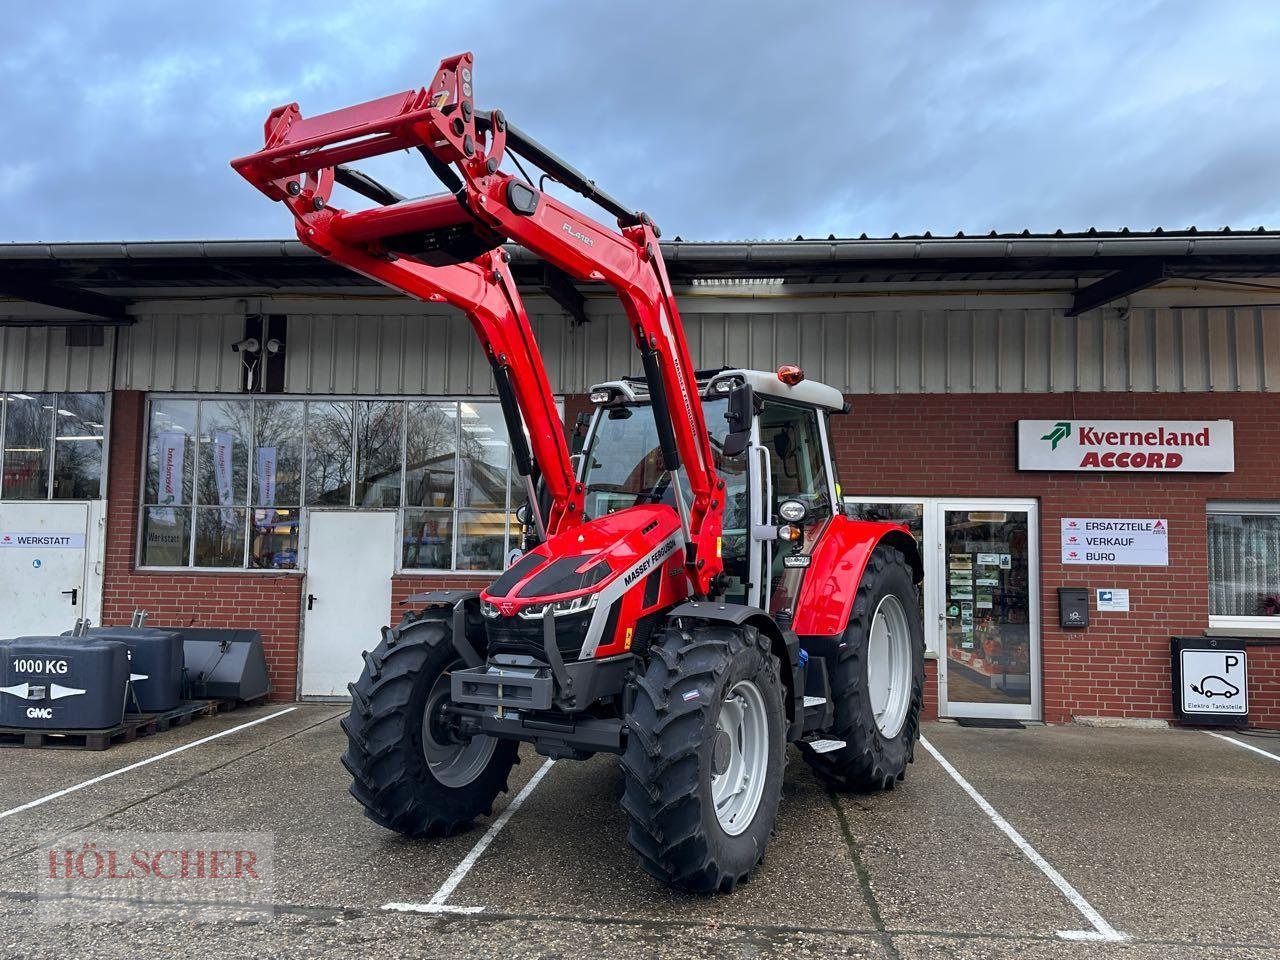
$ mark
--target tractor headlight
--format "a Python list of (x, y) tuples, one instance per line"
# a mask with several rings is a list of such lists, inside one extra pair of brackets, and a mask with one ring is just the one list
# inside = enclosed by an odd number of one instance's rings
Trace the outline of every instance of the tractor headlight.
[(790, 523), (802, 523), (808, 516), (808, 507), (803, 501), (795, 499), (788, 499), (781, 502), (778, 507), (778, 514), (784, 520)]
[(480, 606), (481, 613), (484, 617), (491, 618), (499, 618), (500, 612), (496, 605), (482, 598)]
[(592, 609), (597, 605), (599, 598), (599, 593), (593, 593), (550, 604), (535, 604), (521, 609), (517, 614), (523, 619), (542, 619), (549, 610), (556, 617), (581, 613)]

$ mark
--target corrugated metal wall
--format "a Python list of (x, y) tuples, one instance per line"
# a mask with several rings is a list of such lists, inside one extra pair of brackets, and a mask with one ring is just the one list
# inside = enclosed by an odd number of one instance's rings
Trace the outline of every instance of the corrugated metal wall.
[(67, 328), (58, 326), (0, 326), (0, 390), (91, 392), (110, 390), (114, 328), (105, 328), (102, 346), (67, 346)]
[(123, 389), (164, 391), (239, 392), (241, 380), (241, 357), (230, 350), (230, 345), (244, 337), (244, 313), (156, 313), (142, 316), (136, 324), (123, 330), (116, 385)]
[[(771, 369), (784, 362), (799, 362), (810, 376), (850, 393), (920, 393), (1122, 391), (1254, 391), (1280, 388), (1280, 308), (1251, 307), (1200, 309), (1134, 309), (1127, 316), (1110, 309), (1071, 319), (1051, 309), (911, 309), (856, 312), (684, 313), (691, 352), (700, 367), (742, 366)], [(465, 320), (417, 316), (343, 317), (291, 316), (287, 383), (289, 391), (351, 393), (470, 393), (491, 391), (489, 368)], [(563, 393), (585, 392), (593, 383), (640, 370), (627, 324), (620, 314), (598, 317), (585, 327), (571, 328), (559, 314), (533, 317), (554, 389)]]
[[(1256, 306), (1216, 308), (1136, 308), (1125, 315), (1113, 308), (1070, 319), (1059, 309), (945, 309), (945, 298), (936, 298), (941, 305), (850, 311), (705, 312), (688, 305), (684, 317), (691, 349), (700, 367), (747, 366), (770, 369), (783, 362), (799, 362), (811, 376), (851, 393), (1141, 391), (1268, 391), (1280, 388), (1280, 308)], [(359, 314), (341, 311), (290, 313), (285, 388), (294, 393), (459, 395), (492, 392), (489, 368), (467, 322), (461, 316), (390, 312)], [(241, 358), (228, 347), (243, 334), (243, 314), (174, 312), (147, 314), (132, 328), (122, 328), (117, 384), (120, 388), (157, 391), (235, 392), (239, 387)], [(111, 330), (103, 348), (66, 347), (62, 327), (0, 328), (0, 386), (4, 389), (107, 390), (111, 365)], [(558, 393), (581, 393), (595, 382), (640, 370), (622, 314), (603, 314), (584, 327), (572, 329), (559, 313), (533, 316), (553, 386)]]

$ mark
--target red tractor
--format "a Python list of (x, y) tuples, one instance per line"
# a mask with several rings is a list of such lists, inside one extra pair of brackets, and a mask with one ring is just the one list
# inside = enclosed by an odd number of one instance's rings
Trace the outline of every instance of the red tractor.
[[(452, 304), (467, 313), (491, 363), (517, 470), (525, 481), (526, 551), (483, 591), (440, 591), (412, 597), (418, 609), (384, 634), (353, 685), (344, 764), (353, 777), (351, 791), (373, 821), (412, 837), (450, 834), (490, 811), (524, 742), (550, 757), (583, 759), (601, 751), (621, 756), (631, 843), (646, 870), (666, 883), (695, 891), (730, 890), (761, 863), (776, 820), (787, 744), (794, 743), (821, 779), (841, 790), (891, 789), (912, 759), (923, 692), (923, 630), (916, 596), (923, 569), (915, 541), (903, 526), (849, 519), (841, 508), (827, 421), (849, 409), (837, 389), (806, 380), (799, 369), (694, 371), (652, 220), (626, 207), (494, 111), (474, 107), (471, 54), (444, 60), (430, 86), (305, 119), (295, 103), (271, 111), (262, 149), (232, 166), (266, 195), (289, 206), (302, 241), (324, 256), (415, 298)], [(502, 247), (516, 241), (576, 282), (610, 284), (624, 306), (645, 375), (600, 384), (590, 391), (594, 410), (579, 458), (571, 456), (543, 363)], [(410, 200), (348, 165), (356, 160), (408, 148), (419, 151), (448, 192)], [(517, 176), (500, 169), (511, 153), (618, 218), (611, 230), (540, 189), (516, 158)], [(335, 182), (375, 204), (347, 211), (330, 203)]]

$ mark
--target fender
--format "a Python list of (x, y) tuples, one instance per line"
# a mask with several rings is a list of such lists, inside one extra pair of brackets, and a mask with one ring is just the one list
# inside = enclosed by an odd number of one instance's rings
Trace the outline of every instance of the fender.
[[(462, 589), (433, 591), (415, 594), (401, 601), (401, 605), (421, 603), (426, 605), (421, 611), (406, 611), (399, 626), (382, 628), (383, 639), (391, 646), (399, 639), (400, 634), (428, 621), (448, 620), (450, 624), (449, 641), (468, 668), (482, 665), (483, 659), (472, 644), (468, 636), (468, 620), (474, 625), (479, 622), (479, 591)], [(432, 645), (437, 645), (442, 640), (435, 640)]]
[(800, 589), (793, 626), (794, 631), (801, 636), (837, 636), (845, 631), (857, 590), (869, 559), (876, 546), (884, 541), (902, 551), (911, 565), (915, 582), (922, 582), (923, 564), (916, 541), (904, 525), (879, 521), (855, 520), (838, 514), (829, 524), (811, 553), (811, 560)]
[(759, 608), (736, 603), (712, 601), (689, 601), (678, 605), (667, 613), (667, 618), (672, 620), (684, 617), (751, 626), (770, 638), (771, 650), (779, 662), (783, 684), (788, 693), (785, 709), (789, 723), (796, 719), (798, 702), (803, 699), (803, 690), (798, 688), (795, 678), (799, 657), (800, 640), (794, 631), (780, 627), (770, 614)]
[(453, 607), (460, 601), (465, 601), (478, 598), (480, 594), (479, 589), (443, 589), (412, 594), (399, 602), (401, 606), (420, 604), (427, 606), (436, 606), (445, 605)]

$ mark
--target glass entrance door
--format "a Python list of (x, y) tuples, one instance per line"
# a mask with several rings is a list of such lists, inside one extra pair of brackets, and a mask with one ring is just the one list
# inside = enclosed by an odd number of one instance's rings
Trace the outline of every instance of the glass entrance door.
[(941, 608), (936, 613), (940, 712), (941, 716), (1040, 719), (1038, 557), (1036, 513), (1034, 501), (938, 501), (934, 513), (932, 541), (939, 549), (926, 551)]

